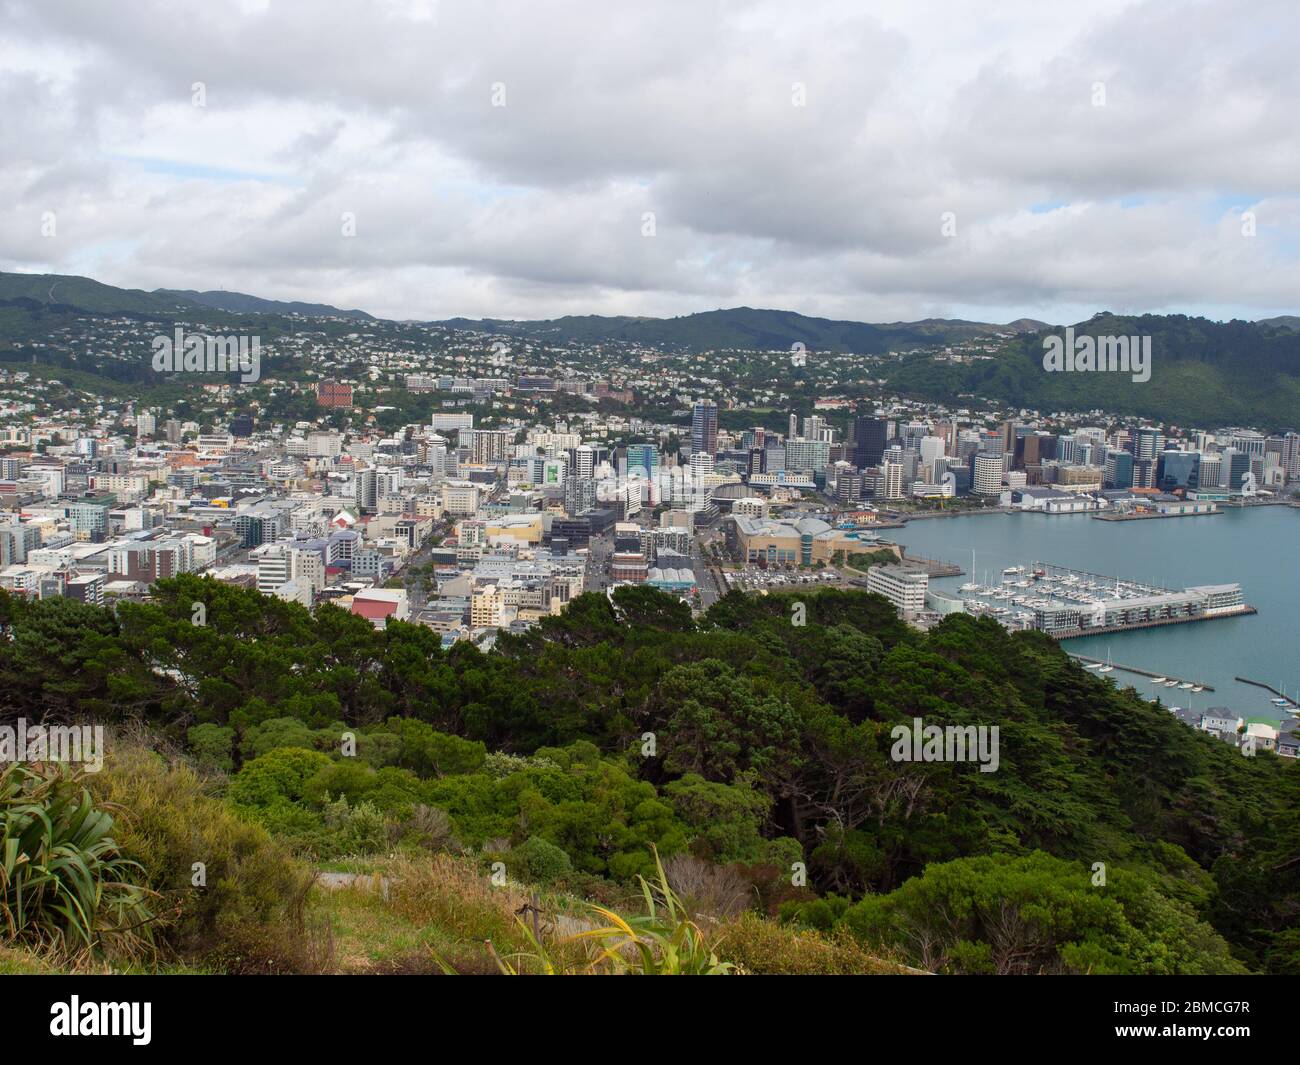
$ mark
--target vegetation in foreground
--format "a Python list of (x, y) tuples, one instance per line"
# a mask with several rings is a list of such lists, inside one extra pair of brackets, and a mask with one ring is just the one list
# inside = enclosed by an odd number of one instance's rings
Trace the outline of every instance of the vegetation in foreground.
[[(807, 625), (791, 624), (793, 597), (728, 595), (698, 623), (680, 602), (644, 588), (584, 597), (525, 637), (504, 637), (492, 655), (461, 644), (444, 653), (429, 631), (396, 622), (383, 632), (328, 606), (314, 612), (189, 576), (159, 584), (155, 601), (107, 611), (64, 600), (28, 603), (0, 596), (2, 717), (109, 722), (118, 736), (104, 772), (55, 782), (28, 769), (0, 830), (15, 836), (24, 787), (52, 797), (87, 793), (105, 815), (100, 883), (150, 911), (132, 950), (113, 939), (129, 925), (113, 902), (85, 940), (47, 915), (5, 934), (2, 964), (256, 972), (532, 971), (637, 966), (745, 972), (1287, 972), (1300, 969), (1297, 768), (1266, 754), (1250, 760), (1080, 669), (1047, 639), (960, 617), (923, 636), (903, 628), (883, 599), (827, 590), (806, 599)], [(916, 716), (928, 723), (1001, 727), (1001, 770), (985, 774), (972, 764), (893, 762), (889, 729)], [(207, 603), (207, 626), (190, 624), (196, 601)]]

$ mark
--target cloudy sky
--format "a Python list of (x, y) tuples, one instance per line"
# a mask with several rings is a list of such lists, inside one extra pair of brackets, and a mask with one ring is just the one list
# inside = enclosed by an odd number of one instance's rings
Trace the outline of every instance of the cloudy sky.
[(1291, 1), (951, 0), (662, 0), (637, 4), (604, 0), (207, 0), (0, 0), (0, 269), (84, 274), (122, 287), (225, 288), (274, 298), (322, 301), (397, 318), (550, 317), (572, 313), (672, 315), (745, 304), (877, 322), (945, 315), (1002, 321), (1022, 316), (1073, 322), (1102, 309), (1254, 317), (1300, 312), (1300, 30)]

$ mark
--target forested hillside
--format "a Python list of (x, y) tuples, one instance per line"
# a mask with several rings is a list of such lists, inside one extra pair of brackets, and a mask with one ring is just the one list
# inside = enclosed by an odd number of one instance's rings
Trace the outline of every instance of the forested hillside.
[[(681, 602), (646, 588), (583, 597), (524, 637), (503, 636), (489, 655), (461, 642), (444, 654), (430, 629), (393, 622), (385, 632), (327, 605), (314, 611), (191, 576), (159, 583), (155, 600), (110, 611), (62, 599), (30, 603), (0, 595), (0, 715), (142, 724), (182, 747), (239, 819), (259, 824), (303, 859), (319, 862), (395, 848), (410, 853), (450, 850), (487, 866), (501, 861), (517, 878), (594, 899), (654, 870), (653, 852), (695, 860), (696, 880), (723, 877), (758, 915), (840, 934), (917, 967), (944, 972), (1300, 972), (1300, 772), (1269, 754), (1250, 759), (1079, 668), (1046, 637), (956, 616), (927, 636), (905, 629), (882, 598), (827, 590), (806, 597), (807, 625), (792, 624), (791, 598), (729, 595), (697, 622)], [(971, 763), (892, 761), (890, 729), (917, 716), (929, 723), (1000, 727), (1000, 768), (987, 774)], [(206, 625), (192, 624), (195, 602), (206, 604)]]
[(1102, 313), (1075, 327), (1076, 336), (1151, 336), (1150, 380), (1134, 381), (1131, 374), (1119, 372), (1045, 372), (1043, 339), (1059, 328), (1009, 340), (995, 358), (964, 364), (937, 362), (924, 355), (908, 358), (888, 375), (889, 384), (905, 392), (942, 401), (964, 393), (1005, 401), (1027, 409), (1084, 411), (1096, 409), (1171, 424), (1212, 427), (1246, 425), (1275, 430), (1300, 427), (1300, 334), (1280, 322), (1213, 321), (1179, 315), (1120, 316)]

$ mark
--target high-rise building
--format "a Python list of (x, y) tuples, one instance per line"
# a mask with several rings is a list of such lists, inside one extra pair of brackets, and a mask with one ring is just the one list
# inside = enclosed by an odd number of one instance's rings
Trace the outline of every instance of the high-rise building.
[(1283, 446), (1281, 454), (1281, 460), (1288, 480), (1300, 480), (1300, 433), (1294, 432), (1287, 432), (1283, 438)]
[(376, 469), (363, 469), (357, 471), (355, 475), (355, 491), (354, 498), (358, 507), (365, 511), (372, 512), (376, 510), (378, 505), (378, 479)]
[(888, 426), (885, 420), (872, 417), (857, 417), (854, 422), (854, 464), (860, 469), (880, 465), (888, 439)]
[(1164, 435), (1160, 429), (1152, 427), (1141, 427), (1136, 430), (1134, 437), (1133, 455), (1135, 460), (1155, 462), (1164, 447)]
[(1104, 482), (1108, 487), (1119, 489), (1130, 488), (1134, 486), (1134, 455), (1130, 452), (1116, 449), (1112, 449), (1106, 452)]
[(1221, 483), (1228, 491), (1237, 492), (1241, 491), (1247, 474), (1251, 472), (1251, 454), (1246, 451), (1230, 447), (1220, 452), (1221, 466)]
[(1219, 489), (1223, 487), (1223, 465), (1219, 454), (1202, 453), (1199, 465), (1198, 490)]
[(1003, 455), (987, 453), (975, 454), (972, 475), (972, 489), (975, 494), (989, 496), (1001, 494), (1005, 470)]
[(576, 479), (586, 480), (593, 477), (596, 464), (596, 453), (593, 447), (583, 444), (573, 450), (573, 469)]
[(706, 400), (695, 403), (692, 421), (692, 451), (714, 457), (717, 451), (718, 423), (718, 409), (715, 403)]
[(489, 464), (504, 461), (509, 457), (509, 451), (514, 439), (514, 433), (508, 430), (494, 430), (478, 429), (465, 431), (460, 436), (469, 436), (470, 461), (475, 464)]
[(1197, 491), (1200, 487), (1199, 473), (1201, 456), (1199, 452), (1167, 450), (1162, 452), (1158, 466), (1156, 487), (1166, 492), (1178, 489)]
[(795, 439), (787, 441), (785, 448), (785, 465), (787, 469), (802, 472), (810, 472), (824, 468), (829, 464), (830, 444), (825, 441), (808, 439)]
[(653, 444), (634, 444), (627, 447), (627, 465), (628, 475), (632, 476), (634, 471), (639, 471), (640, 475), (648, 479), (653, 477), (659, 466), (659, 454), (657, 446)]

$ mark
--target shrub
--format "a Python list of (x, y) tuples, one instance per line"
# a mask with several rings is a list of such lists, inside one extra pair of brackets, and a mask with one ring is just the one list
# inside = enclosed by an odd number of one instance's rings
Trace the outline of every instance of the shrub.
[(762, 918), (752, 913), (744, 913), (719, 930), (718, 939), (727, 956), (745, 972), (756, 975), (881, 975), (911, 972), (887, 958), (871, 953), (844, 932), (829, 936), (813, 931), (793, 929)]
[(235, 734), (234, 729), (209, 723), (192, 726), (187, 732), (186, 737), (191, 751), (199, 765), (204, 769), (229, 773), (234, 765), (232, 754)]
[(83, 782), (86, 777), (57, 764), (33, 766), (10, 762), (0, 769), (0, 928), (8, 939), (61, 954), (104, 948), (110, 954), (133, 958), (151, 947), (151, 915), (141, 866), (122, 855), (112, 833), (115, 821), (102, 804), (96, 804)]
[(332, 831), (338, 842), (338, 852), (359, 855), (372, 854), (387, 848), (389, 832), (387, 822), (383, 813), (372, 803), (364, 801), (350, 808), (346, 796), (340, 796), (338, 800), (327, 804), (323, 812), (325, 823)]
[(318, 752), (297, 748), (276, 748), (245, 764), (239, 773), (231, 782), (228, 798), (235, 804), (252, 807), (265, 807), (280, 801), (296, 802), (304, 797), (308, 783), (317, 772), (333, 764), (328, 757)]
[(401, 834), (423, 848), (433, 851), (454, 849), (458, 846), (454, 837), (450, 816), (444, 810), (418, 803), (413, 809), (409, 817), (398, 826)]
[(169, 916), (158, 930), (161, 945), (179, 957), (224, 970), (240, 972), (312, 972), (323, 967), (316, 940), (303, 925), (302, 908), (314, 876), (259, 826), (249, 823), (206, 792), (203, 781), (187, 765), (170, 765), (160, 756), (139, 746), (111, 748), (104, 770), (88, 781), (95, 798), (121, 807), (115, 831), (122, 853), (144, 867), (150, 887), (161, 895)]
[(687, 910), (697, 918), (725, 919), (735, 916), (750, 906), (758, 898), (750, 882), (734, 868), (716, 865), (687, 854), (680, 854), (667, 858), (663, 864), (668, 882), (680, 898)]
[(513, 849), (510, 854), (508, 863), (513, 873), (520, 879), (539, 884), (549, 884), (571, 872), (572, 865), (566, 851), (538, 836), (530, 836), (526, 841)]

